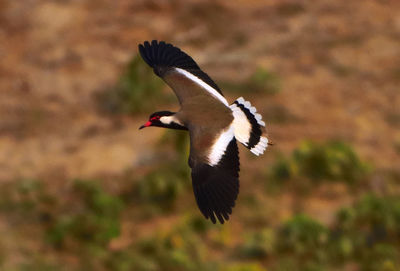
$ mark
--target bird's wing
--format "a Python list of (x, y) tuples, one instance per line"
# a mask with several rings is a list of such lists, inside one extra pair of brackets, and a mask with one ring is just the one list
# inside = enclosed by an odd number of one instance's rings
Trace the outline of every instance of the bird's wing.
[(191, 145), (189, 164), (192, 169), (192, 185), (197, 204), (201, 212), (208, 219), (209, 217), (214, 224), (217, 218), (221, 224), (228, 220), (234, 206), (239, 192), (239, 156), (238, 149), (232, 126), (224, 130), (211, 141), (206, 135), (199, 136), (189, 128)]
[(139, 45), (139, 51), (143, 59), (148, 65), (152, 67), (156, 75), (160, 76), (174, 91), (177, 96), (180, 103), (182, 104), (191, 97), (201, 95), (210, 95), (220, 102), (227, 106), (229, 106), (221, 91), (214, 81), (204, 72), (200, 68), (192, 58), (178, 48), (162, 41), (158, 42), (154, 40), (150, 43), (147, 41)]

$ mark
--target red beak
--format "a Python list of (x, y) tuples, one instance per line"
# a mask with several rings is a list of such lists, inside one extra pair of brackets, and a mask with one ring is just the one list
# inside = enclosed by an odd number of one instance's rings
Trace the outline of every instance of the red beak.
[(150, 121), (148, 121), (138, 129), (143, 129), (143, 128), (151, 126), (152, 122)]

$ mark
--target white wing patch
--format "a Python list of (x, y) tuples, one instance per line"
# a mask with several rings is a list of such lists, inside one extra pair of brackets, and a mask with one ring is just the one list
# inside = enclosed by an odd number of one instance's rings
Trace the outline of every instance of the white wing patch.
[(234, 132), (236, 139), (243, 144), (243, 145), (248, 146), (248, 142), (250, 137), (252, 127), (245, 114), (234, 102), (230, 107), (233, 113), (234, 118), (233, 122)]
[(233, 125), (230, 125), (229, 127), (218, 135), (215, 141), (210, 150), (210, 152), (208, 156), (209, 164), (209, 165), (214, 166), (218, 164), (222, 158), (229, 144), (232, 140), (234, 137), (234, 132)]
[(217, 99), (228, 107), (229, 107), (229, 105), (226, 99), (216, 90), (212, 87), (196, 76), (185, 70), (179, 68), (175, 68), (175, 70), (179, 73), (183, 75), (189, 79), (193, 81), (204, 89)]
[[(230, 107), (234, 118), (233, 123), (235, 138), (250, 150), (254, 154), (258, 156), (264, 153), (265, 150), (268, 146), (268, 138), (262, 135), (255, 139), (258, 140), (253, 147), (249, 146), (249, 142), (252, 136), (252, 131), (254, 127), (252, 127), (252, 123), (249, 121), (248, 116), (256, 121), (259, 126), (265, 127), (265, 123), (262, 119), (262, 116), (259, 114), (254, 106), (252, 106), (250, 102), (244, 100), (243, 97), (239, 97)], [(244, 107), (239, 107), (240, 104)], [(250, 114), (245, 115), (249, 112)]]

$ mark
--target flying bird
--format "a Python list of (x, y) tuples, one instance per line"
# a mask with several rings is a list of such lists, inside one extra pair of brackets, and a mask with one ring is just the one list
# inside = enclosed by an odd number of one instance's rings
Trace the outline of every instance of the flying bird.
[(255, 107), (241, 97), (231, 104), (226, 100), (217, 84), (204, 72), (200, 68), (190, 56), (171, 44), (161, 41), (153, 40), (151, 43), (147, 41), (139, 45), (139, 51), (142, 58), (153, 70), (155, 74), (163, 79), (173, 90), (177, 97), (181, 107), (179, 112), (161, 111), (151, 114), (148, 121), (138, 129), (152, 126), (189, 131), (190, 140), (190, 153), (188, 162), (191, 169), (192, 183), (194, 193), (197, 204), (202, 214), (216, 224), (217, 220), (222, 224), (229, 219), (239, 192), (239, 154), (236, 140), (241, 143), (257, 156), (263, 153), (269, 144), (265, 132), (265, 124)]

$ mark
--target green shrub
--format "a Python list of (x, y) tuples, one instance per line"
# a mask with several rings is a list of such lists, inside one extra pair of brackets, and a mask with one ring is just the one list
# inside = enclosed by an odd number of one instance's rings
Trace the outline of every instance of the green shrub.
[(127, 247), (123, 250), (115, 251), (110, 251), (104, 261), (105, 270), (122, 271), (129, 271), (133, 270), (138, 271), (156, 271), (160, 270), (156, 262), (154, 262), (152, 258), (147, 255), (143, 255), (137, 252), (134, 246)]
[(162, 93), (162, 89), (163, 83), (144, 62), (139, 55), (135, 55), (128, 64), (126, 70), (115, 87), (109, 88), (98, 94), (97, 98), (100, 108), (104, 111), (114, 113), (130, 113), (145, 112), (153, 110), (155, 104), (159, 104), (163, 99), (165, 100), (167, 96)]
[(354, 207), (344, 208), (339, 211), (337, 217), (337, 226), (343, 231), (351, 232), (353, 230), (371, 237), (366, 238), (372, 242), (382, 240), (395, 240), (395, 238), (400, 238), (400, 198), (395, 196), (378, 197), (378, 196), (371, 194), (363, 197), (360, 201), (356, 203)]
[(249, 234), (243, 245), (239, 246), (239, 252), (241, 256), (247, 258), (270, 259), (274, 262), (272, 270), (325, 270), (321, 267), (327, 263), (328, 256), (327, 249), (329, 234), (329, 229), (325, 227), (321, 224), (305, 215), (300, 214), (295, 216), (274, 230), (267, 228)]
[(20, 180), (17, 186), (10, 184), (3, 184), (1, 188), (0, 203), (0, 211), (5, 212), (21, 212), (26, 213), (30, 211), (34, 206), (36, 200), (37, 202), (37, 191), (41, 190), (40, 184), (35, 180)]
[(233, 264), (226, 266), (221, 267), (219, 270), (222, 271), (266, 271), (260, 264), (256, 263), (236, 263), (238, 264)]
[(275, 248), (276, 242), (276, 237), (275, 232), (270, 229), (263, 229), (263, 230), (252, 233), (247, 236), (243, 245), (239, 248), (239, 252), (242, 257), (249, 258), (264, 258), (273, 253)]
[(248, 90), (251, 90), (264, 93), (271, 94), (275, 94), (279, 92), (280, 90), (280, 82), (277, 75), (265, 69), (260, 67), (253, 74), (250, 78), (248, 84)]
[(208, 220), (204, 219), (204, 217), (199, 215), (195, 216), (196, 215), (191, 215), (188, 219), (187, 224), (190, 229), (194, 232), (196, 233), (203, 234), (207, 232), (211, 226), (211, 225)]
[(300, 266), (299, 265), (295, 260), (293, 257), (283, 256), (282, 255), (272, 269), (274, 271), (288, 271), (297, 270), (301, 270)]
[[(363, 266), (363, 270), (380, 270), (385, 262), (391, 262), (399, 264), (400, 254), (400, 197), (380, 197), (373, 195), (366, 195), (352, 207), (344, 208), (338, 212), (335, 230), (337, 235), (332, 244), (339, 254), (333, 256), (338, 256), (342, 259), (356, 259)], [(346, 242), (344, 246), (344, 239)]]
[(286, 253), (292, 253), (301, 256), (308, 256), (312, 258), (318, 258), (321, 249), (326, 243), (328, 235), (328, 230), (321, 224), (305, 215), (296, 215), (284, 224), (279, 230), (276, 242), (278, 251)]
[(20, 264), (18, 270), (21, 271), (50, 271), (67, 270), (65, 267), (57, 265), (58, 264), (50, 264), (45, 262), (47, 261), (39, 259), (35, 259), (32, 261), (28, 261), (24, 263)]
[(161, 138), (158, 143), (158, 147), (162, 148), (162, 147), (166, 146), (171, 147), (172, 145), (172, 148), (175, 154), (176, 155), (180, 158), (180, 162), (183, 161), (186, 163), (188, 158), (189, 152), (189, 143), (190, 145), (189, 137), (188, 133), (186, 131), (166, 130), (162, 137)]
[(400, 265), (400, 197), (396, 196), (381, 197), (374, 195), (366, 195), (352, 206), (340, 209), (337, 214), (335, 223), (329, 228), (303, 214), (296, 215), (272, 231), (267, 229), (249, 233), (243, 245), (239, 246), (240, 255), (247, 258), (270, 259), (269, 263), (272, 270), (339, 270), (347, 265), (356, 266), (357, 270), (371, 271), (376, 270), (397, 270)]
[(155, 206), (158, 206), (163, 209), (166, 210), (171, 208), (178, 197), (183, 192), (190, 186), (190, 178), (187, 163), (189, 148), (189, 138), (186, 132), (167, 131), (161, 139), (159, 146), (173, 146), (173, 153), (175, 157), (167, 160), (142, 177), (136, 179), (134, 187), (134, 196), (141, 202)]
[(119, 216), (122, 209), (122, 201), (117, 197), (106, 193), (96, 182), (90, 181), (85, 181), (77, 180), (74, 184), (72, 193), (75, 195), (74, 204), (63, 201), (61, 208), (66, 210), (66, 212), (53, 214), (51, 221), (48, 226), (46, 233), (46, 239), (52, 244), (61, 247), (66, 239), (71, 239), (77, 242), (81, 242), (96, 246), (104, 246), (113, 238), (117, 237), (120, 232), (120, 227)]
[(360, 159), (350, 146), (344, 143), (336, 141), (331, 141), (324, 144), (319, 144), (309, 141), (305, 141), (296, 149), (295, 149), (290, 157), (280, 157), (277, 161), (271, 168), (270, 174), (274, 180), (279, 181), (294, 179), (309, 179), (315, 182), (320, 182), (324, 180), (335, 181), (341, 181), (352, 184), (364, 178), (369, 169), (366, 163), (360, 160)]
[(139, 254), (149, 261), (153, 263), (156, 269), (154, 270), (189, 270), (215, 270), (214, 268), (210, 269), (208, 268), (215, 267), (215, 263), (206, 260), (206, 248), (200, 236), (194, 234), (190, 228), (185, 225), (178, 225), (178, 226), (166, 232), (157, 232), (152, 237), (141, 240), (137, 245)]
[(158, 168), (157, 171), (153, 171), (137, 181), (134, 189), (136, 195), (141, 202), (145, 202), (148, 204), (158, 205), (161, 208), (167, 209), (171, 208), (173, 204), (177, 198), (184, 190), (189, 182), (189, 179), (185, 178), (187, 176), (174, 171), (174, 169), (169, 166), (163, 166), (162, 168)]

